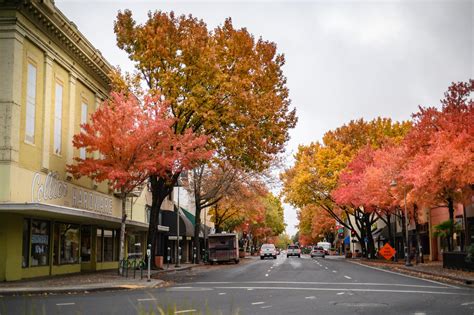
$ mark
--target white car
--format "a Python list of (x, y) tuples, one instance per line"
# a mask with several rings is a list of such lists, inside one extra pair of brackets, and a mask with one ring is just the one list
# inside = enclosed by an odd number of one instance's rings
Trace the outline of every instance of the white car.
[(262, 260), (266, 257), (270, 257), (274, 259), (278, 258), (277, 257), (277, 252), (274, 244), (264, 244), (261, 246), (260, 253), (260, 257)]
[(287, 249), (287, 258), (291, 256), (296, 256), (300, 258), (301, 256), (301, 251), (298, 245), (289, 245)]

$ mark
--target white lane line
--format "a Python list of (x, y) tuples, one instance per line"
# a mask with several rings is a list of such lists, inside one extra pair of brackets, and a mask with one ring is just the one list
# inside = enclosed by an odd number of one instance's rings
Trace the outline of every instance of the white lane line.
[(337, 271), (336, 270), (332, 270), (333, 273), (337, 273)]
[(254, 302), (250, 304), (254, 305), (260, 305), (266, 303), (262, 301), (258, 302)]
[(304, 298), (306, 299), (315, 299), (315, 296), (308, 296), (306, 297)]
[(218, 293), (218, 295), (226, 295), (226, 293), (225, 292), (222, 292)]
[(428, 294), (451, 295), (471, 295), (472, 293), (449, 292), (437, 291), (427, 291), (405, 290), (400, 290), (378, 289), (361, 289), (353, 288), (355, 289), (343, 288), (325, 288), (303, 287), (254, 287), (250, 288), (246, 287), (215, 287), (215, 289), (236, 289), (259, 290), (290, 290), (323, 291), (330, 291), (367, 292), (401, 293), (416, 294)]
[(340, 292), (338, 293), (336, 294), (338, 295), (344, 295), (344, 292)]
[[(213, 284), (217, 285), (222, 284), (289, 284), (312, 285), (343, 285), (366, 286), (383, 286), (400, 287), (419, 288), (442, 289), (446, 289), (445, 287), (426, 285), (399, 284), (395, 283), (365, 283), (343, 282), (339, 283), (331, 282), (309, 282), (287, 281), (244, 281), (240, 282), (195, 282), (195, 284)], [(193, 288), (191, 287), (185, 287), (188, 288)]]
[(461, 306), (465, 306), (472, 305), (474, 304), (474, 302), (465, 302), (467, 303), (462, 303)]
[(326, 270), (328, 270), (328, 267), (325, 267)]
[(447, 287), (453, 288), (456, 289), (461, 289), (460, 287), (432, 280), (420, 278), (404, 274), (392, 271), (386, 270), (371, 266), (366, 265), (356, 262), (348, 261), (351, 263), (355, 264), (372, 269), (380, 271), (410, 278), (422, 281), (430, 282), (433, 283)]
[(352, 278), (346, 275), (344, 275), (345, 278), (351, 280), (349, 279), (353, 279)]
[(156, 299), (154, 298), (145, 298), (141, 299), (137, 299), (137, 301), (141, 302), (142, 301), (156, 301)]
[(55, 305), (60, 306), (64, 306), (75, 305), (75, 302), (69, 302), (67, 303), (58, 303)]
[(188, 309), (190, 310), (185, 310), (177, 311), (173, 314), (181, 314), (195, 312), (197, 311), (194, 309)]
[(268, 277), (270, 275), (266, 274), (265, 273), (265, 277)]
[(272, 307), (271, 305), (266, 305), (268, 306), (262, 306), (261, 309), (264, 309)]

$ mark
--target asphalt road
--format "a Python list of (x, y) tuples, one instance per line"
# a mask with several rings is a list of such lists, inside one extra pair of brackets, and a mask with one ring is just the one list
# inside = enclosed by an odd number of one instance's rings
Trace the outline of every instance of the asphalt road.
[(330, 257), (312, 259), (308, 257), (297, 258), (280, 256), (277, 260), (254, 260), (240, 265), (212, 266), (166, 275), (164, 280), (170, 281), (169, 286), (155, 289), (90, 293), (86, 294), (10, 297), (0, 297), (0, 314), (198, 314), (390, 314), (474, 314), (474, 290), (410, 277), (378, 270), (341, 259)]

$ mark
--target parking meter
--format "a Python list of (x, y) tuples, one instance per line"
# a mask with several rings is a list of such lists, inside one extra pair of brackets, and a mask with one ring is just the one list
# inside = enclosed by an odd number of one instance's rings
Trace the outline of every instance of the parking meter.
[(151, 278), (151, 244), (148, 244), (148, 247), (146, 252), (148, 259), (148, 277), (147, 281), (149, 282), (151, 281), (150, 276)]

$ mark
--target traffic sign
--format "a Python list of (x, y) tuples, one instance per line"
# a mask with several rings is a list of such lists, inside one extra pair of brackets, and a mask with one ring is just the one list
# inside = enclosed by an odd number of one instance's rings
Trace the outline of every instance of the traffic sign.
[(392, 247), (391, 247), (389, 243), (387, 243), (379, 250), (379, 254), (387, 260), (389, 260), (393, 257), (396, 252), (394, 248)]

